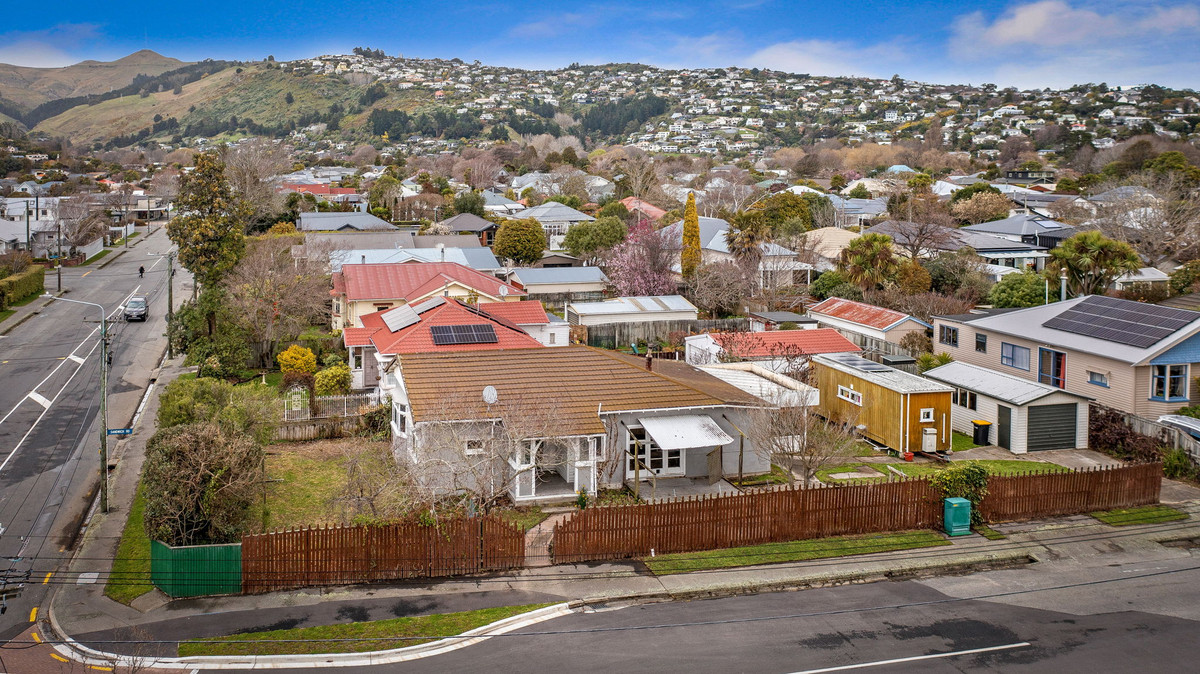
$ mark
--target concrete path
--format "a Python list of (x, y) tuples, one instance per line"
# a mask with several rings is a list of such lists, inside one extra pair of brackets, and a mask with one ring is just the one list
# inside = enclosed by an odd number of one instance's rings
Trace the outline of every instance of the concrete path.
[(526, 567), (547, 567), (551, 565), (551, 545), (553, 538), (553, 531), (555, 526), (569, 517), (571, 512), (555, 513), (528, 531), (525, 540), (525, 553)]

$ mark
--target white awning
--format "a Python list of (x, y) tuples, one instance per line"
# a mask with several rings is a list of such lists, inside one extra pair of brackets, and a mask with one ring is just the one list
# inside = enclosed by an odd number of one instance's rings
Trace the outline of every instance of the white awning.
[(733, 438), (723, 431), (711, 417), (700, 415), (682, 415), (678, 416), (640, 418), (639, 421), (647, 433), (662, 450), (673, 450), (719, 446), (732, 442)]

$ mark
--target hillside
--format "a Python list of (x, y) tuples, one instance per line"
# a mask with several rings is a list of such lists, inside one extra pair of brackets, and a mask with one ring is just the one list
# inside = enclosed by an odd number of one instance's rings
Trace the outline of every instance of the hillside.
[(138, 74), (157, 75), (188, 65), (183, 61), (163, 56), (149, 50), (143, 50), (111, 62), (85, 61), (63, 68), (37, 68), (0, 64), (0, 98), (6, 99), (23, 111), (28, 111), (48, 101), (91, 94), (99, 94), (129, 85)]

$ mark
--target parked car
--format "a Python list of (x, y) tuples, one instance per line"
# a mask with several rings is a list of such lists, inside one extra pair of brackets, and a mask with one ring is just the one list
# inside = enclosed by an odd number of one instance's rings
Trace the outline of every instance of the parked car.
[(126, 321), (146, 321), (148, 313), (148, 303), (146, 298), (141, 296), (133, 296), (125, 304), (123, 316)]
[(1158, 423), (1181, 430), (1188, 434), (1195, 439), (1200, 440), (1200, 419), (1181, 415), (1163, 415), (1158, 418)]

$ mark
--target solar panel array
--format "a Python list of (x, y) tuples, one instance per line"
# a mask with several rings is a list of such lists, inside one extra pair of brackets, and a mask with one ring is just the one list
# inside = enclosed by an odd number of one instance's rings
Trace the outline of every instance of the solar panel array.
[(382, 314), (382, 319), (389, 330), (393, 333), (416, 323), (420, 320), (418, 313), (410, 305), (402, 305), (389, 310)]
[(845, 353), (837, 353), (833, 354), (828, 354), (827, 357), (843, 365), (865, 372), (886, 372), (891, 370), (892, 368), (853, 354)]
[(1169, 336), (1200, 317), (1200, 313), (1190, 311), (1128, 301), (1102, 296), (1091, 296), (1055, 317), (1043, 323), (1043, 327), (1145, 349)]
[(466, 344), (480, 344), (497, 343), (498, 339), (493, 326), (489, 324), (474, 324), (470, 325), (445, 325), (431, 326), (430, 331), (434, 344), (440, 346)]

